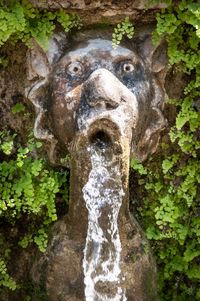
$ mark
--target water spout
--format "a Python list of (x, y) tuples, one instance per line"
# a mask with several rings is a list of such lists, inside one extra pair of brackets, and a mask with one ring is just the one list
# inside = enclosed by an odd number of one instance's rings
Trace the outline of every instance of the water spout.
[(121, 175), (119, 166), (116, 162), (110, 161), (109, 152), (112, 151), (109, 138), (104, 132), (98, 132), (92, 139), (93, 144), (87, 150), (91, 156), (92, 168), (89, 175), (88, 181), (83, 188), (83, 195), (88, 211), (88, 228), (84, 253), (83, 267), (84, 271), (85, 295), (87, 301), (92, 301), (96, 300), (103, 301), (126, 301), (125, 293), (121, 286), (122, 276), (120, 266), (120, 261), (121, 245), (118, 227), (118, 215), (124, 193), (122, 188)]

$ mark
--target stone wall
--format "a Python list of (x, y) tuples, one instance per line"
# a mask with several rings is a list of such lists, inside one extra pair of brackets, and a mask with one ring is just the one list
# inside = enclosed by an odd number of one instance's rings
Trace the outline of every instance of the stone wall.
[(92, 0), (78, 0), (72, 1), (60, 0), (47, 0), (41, 1), (35, 0), (31, 0), (31, 2), (34, 6), (42, 9), (46, 9), (46, 8), (51, 10), (64, 9), (69, 12), (78, 13), (82, 20), (83, 24), (87, 25), (91, 24), (100, 23), (104, 23), (115, 24), (121, 20), (126, 16), (128, 16), (136, 22), (145, 22), (147, 23), (155, 20), (155, 16), (158, 11), (165, 6), (164, 4), (150, 5), (148, 0), (132, 1), (133, 0), (125, 1), (115, 0), (111, 1), (103, 0), (96, 1)]

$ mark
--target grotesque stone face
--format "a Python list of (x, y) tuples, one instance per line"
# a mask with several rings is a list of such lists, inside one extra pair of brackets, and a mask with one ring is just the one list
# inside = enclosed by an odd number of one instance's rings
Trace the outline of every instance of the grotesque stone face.
[(129, 101), (129, 110), (136, 105), (135, 99), (129, 100), (128, 98), (134, 98), (128, 91), (128, 89), (137, 97), (142, 111), (148, 110), (151, 99), (150, 94), (152, 93), (147, 73), (141, 60), (131, 51), (125, 48), (119, 46), (117, 50), (112, 49), (111, 41), (97, 39), (90, 40), (84, 45), (79, 46), (80, 48), (71, 51), (60, 60), (52, 74), (50, 89), (50, 100), (48, 104), (48, 111), (53, 124), (53, 130), (59, 140), (63, 142), (67, 146), (74, 138), (77, 130), (83, 129), (86, 125), (84, 122), (89, 120), (98, 119), (105, 117), (107, 111), (113, 110), (113, 114), (119, 105), (123, 102)]
[[(98, 125), (94, 126), (100, 128), (106, 123), (105, 127), (109, 128), (109, 121), (116, 125), (120, 125), (122, 136), (129, 131), (129, 137), (132, 141), (132, 146), (131, 150), (133, 155), (141, 160), (145, 159), (149, 153), (153, 153), (157, 146), (160, 132), (163, 128), (165, 123), (160, 110), (163, 103), (163, 90), (156, 80), (148, 65), (140, 54), (120, 46), (115, 51), (112, 47), (111, 41), (100, 39), (91, 39), (77, 45), (60, 59), (57, 63), (51, 66), (52, 71), (48, 75), (43, 83), (33, 88), (33, 92), (29, 93), (29, 97), (39, 109), (38, 117), (36, 121), (36, 136), (41, 137), (43, 124), (49, 124), (48, 129), (52, 133), (45, 136), (52, 137), (54, 136), (65, 149), (70, 151), (70, 147), (76, 134), (89, 128), (92, 132), (96, 131), (91, 126), (94, 122), (99, 120)], [(126, 123), (122, 131), (122, 124), (126, 118)]]
[[(95, 38), (85, 39), (77, 44), (70, 51), (59, 51), (59, 47), (53, 47), (62, 44), (59, 39), (51, 45), (50, 50), (45, 57), (39, 52), (34, 56), (30, 56), (30, 65), (37, 78), (29, 92), (28, 96), (36, 108), (35, 136), (59, 144), (65, 152), (71, 152), (70, 194), (69, 211), (66, 220), (66, 228), (63, 240), (61, 227), (58, 240), (52, 239), (45, 256), (48, 260), (43, 277), (48, 295), (48, 300), (68, 300), (72, 301), (89, 300), (130, 300), (152, 301), (156, 299), (155, 279), (156, 269), (150, 253), (146, 252), (144, 247), (147, 243), (137, 222), (129, 216), (128, 206), (129, 202), (128, 183), (130, 154), (142, 160), (155, 151), (159, 139), (159, 135), (165, 124), (161, 111), (163, 103), (164, 90), (156, 74), (162, 70), (163, 66), (158, 59), (153, 64), (153, 56), (154, 50), (144, 41), (141, 47), (130, 48), (119, 46), (115, 51), (110, 40)], [(32, 270), (42, 271), (43, 257)]]

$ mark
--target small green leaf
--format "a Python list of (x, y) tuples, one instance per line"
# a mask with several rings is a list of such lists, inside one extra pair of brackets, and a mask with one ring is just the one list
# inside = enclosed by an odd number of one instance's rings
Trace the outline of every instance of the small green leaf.
[(166, 174), (173, 166), (173, 162), (167, 159), (165, 159), (162, 164), (163, 173)]
[(25, 106), (21, 103), (16, 103), (12, 108), (12, 113), (14, 114), (18, 113), (26, 111), (25, 110)]

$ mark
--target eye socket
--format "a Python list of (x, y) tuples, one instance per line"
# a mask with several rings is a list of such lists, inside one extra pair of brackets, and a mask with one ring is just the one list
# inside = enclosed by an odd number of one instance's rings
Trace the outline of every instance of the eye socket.
[(123, 72), (128, 73), (130, 73), (134, 71), (134, 69), (135, 69), (133, 64), (129, 63), (124, 63), (122, 68)]
[(83, 65), (79, 62), (73, 62), (69, 64), (67, 68), (67, 72), (73, 75), (81, 75), (83, 72)]

